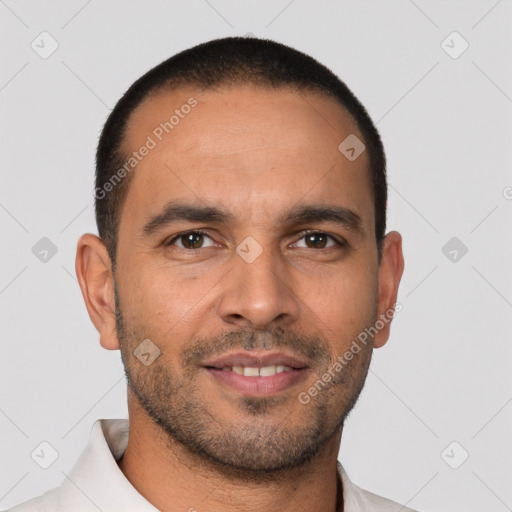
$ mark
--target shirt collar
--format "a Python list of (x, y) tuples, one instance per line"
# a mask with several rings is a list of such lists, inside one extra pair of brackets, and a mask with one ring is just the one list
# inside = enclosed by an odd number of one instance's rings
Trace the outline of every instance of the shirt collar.
[(129, 421), (125, 419), (103, 419), (95, 421), (93, 425), (89, 442), (70, 473), (66, 477), (60, 489), (60, 506), (62, 510), (69, 510), (113, 512), (135, 510), (142, 512), (158, 512), (157, 508), (152, 505), (135, 489), (124, 475), (117, 463), (126, 449), (129, 431)]

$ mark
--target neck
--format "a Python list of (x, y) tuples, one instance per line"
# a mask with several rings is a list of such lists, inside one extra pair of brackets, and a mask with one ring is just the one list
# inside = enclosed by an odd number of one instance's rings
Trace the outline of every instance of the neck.
[(149, 418), (129, 391), (128, 399), (130, 423), (130, 433), (127, 448), (122, 458), (118, 463), (121, 471), (139, 493), (156, 508), (163, 512), (185, 511), (196, 512), (211, 510), (218, 512), (249, 512), (260, 510), (271, 512), (296, 512), (297, 508), (315, 512), (343, 512), (343, 501), (336, 463), (341, 439), (341, 430), (325, 443), (317, 455), (306, 464), (263, 479), (248, 479), (233, 472), (224, 471), (167, 436), (165, 432)]

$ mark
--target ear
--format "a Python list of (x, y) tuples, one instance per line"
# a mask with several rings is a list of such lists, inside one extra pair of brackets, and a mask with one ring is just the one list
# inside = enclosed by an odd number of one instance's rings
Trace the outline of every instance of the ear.
[[(402, 250), (402, 239), (400, 233), (393, 231), (387, 234), (383, 242), (382, 256), (379, 268), (378, 301), (378, 316), (377, 320), (379, 328), (383, 323), (384, 325), (374, 337), (374, 348), (380, 348), (386, 343), (389, 337), (392, 315), (396, 303), (399, 285), (403, 273), (404, 265), (404, 260)], [(401, 310), (397, 306), (396, 311)]]
[(114, 350), (120, 347), (116, 331), (114, 285), (111, 261), (106, 246), (100, 238), (92, 234), (85, 234), (80, 237), (77, 246), (75, 269), (81, 290), (89, 316), (100, 335), (100, 343), (105, 349)]

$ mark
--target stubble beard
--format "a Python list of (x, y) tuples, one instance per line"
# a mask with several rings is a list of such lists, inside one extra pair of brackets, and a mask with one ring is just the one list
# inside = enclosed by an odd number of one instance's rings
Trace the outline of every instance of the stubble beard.
[[(197, 385), (198, 363), (207, 356), (242, 348), (249, 350), (256, 348), (288, 348), (314, 362), (315, 380), (319, 379), (335, 361), (336, 355), (331, 353), (326, 341), (317, 337), (298, 335), (278, 328), (260, 335), (254, 332), (242, 330), (231, 331), (218, 337), (196, 339), (183, 349), (179, 360), (181, 372), (173, 371), (166, 362), (164, 341), (151, 339), (163, 352), (151, 365), (145, 366), (133, 355), (133, 351), (146, 336), (147, 330), (135, 325), (128, 325), (119, 306), (119, 300), (116, 287), (116, 327), (128, 386), (143, 409), (164, 434), (169, 450), (177, 442), (200, 463), (227, 476), (256, 481), (275, 479), (293, 468), (305, 466), (318, 456), (324, 446), (339, 433), (348, 414), (356, 403), (364, 384), (372, 354), (371, 346), (361, 350), (328, 385), (322, 388), (308, 404), (301, 404), (297, 397), (302, 388), (292, 395), (284, 394), (273, 397), (256, 397), (240, 396), (234, 405), (240, 412), (231, 424), (219, 419), (214, 406), (206, 403)], [(286, 404), (294, 400), (295, 423), (288, 421), (292, 413), (277, 412), (291, 410)]]

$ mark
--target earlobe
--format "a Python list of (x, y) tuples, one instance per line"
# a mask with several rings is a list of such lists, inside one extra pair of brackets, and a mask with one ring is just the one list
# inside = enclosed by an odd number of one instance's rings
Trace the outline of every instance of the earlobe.
[(377, 320), (379, 329), (374, 338), (374, 348), (380, 348), (387, 342), (390, 332), (391, 321), (397, 298), (398, 290), (404, 267), (404, 261), (402, 249), (402, 239), (400, 233), (393, 231), (387, 234), (383, 242), (382, 256), (379, 268), (378, 303), (378, 316)]
[(85, 234), (80, 237), (77, 246), (75, 268), (84, 301), (90, 318), (100, 335), (100, 342), (103, 347), (110, 350), (119, 349), (119, 342), (116, 331), (114, 285), (110, 258), (105, 245), (100, 238), (92, 234)]

